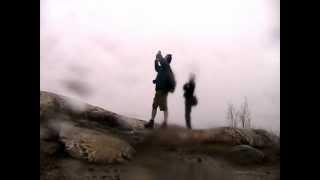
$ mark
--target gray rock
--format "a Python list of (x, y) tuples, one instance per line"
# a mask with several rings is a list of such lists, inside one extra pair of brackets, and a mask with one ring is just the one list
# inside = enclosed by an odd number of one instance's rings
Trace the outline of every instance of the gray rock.
[(236, 145), (238, 146), (234, 146), (229, 153), (230, 153), (230, 158), (235, 161), (242, 164), (251, 164), (258, 163), (262, 162), (265, 156), (263, 152), (259, 150), (248, 145)]

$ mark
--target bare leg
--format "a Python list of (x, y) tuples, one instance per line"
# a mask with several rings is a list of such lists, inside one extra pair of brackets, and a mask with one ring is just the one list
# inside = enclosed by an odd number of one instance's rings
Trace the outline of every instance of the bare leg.
[(167, 123), (168, 117), (168, 110), (164, 111), (164, 122)]
[(146, 128), (153, 128), (154, 124), (154, 120), (157, 112), (157, 108), (153, 108), (152, 111), (151, 117), (150, 121), (146, 124), (145, 125)]
[(166, 127), (167, 126), (168, 116), (168, 110), (165, 110), (164, 113), (164, 119), (162, 127)]
[(152, 113), (151, 118), (152, 122), (154, 120), (157, 112), (157, 109), (152, 109)]

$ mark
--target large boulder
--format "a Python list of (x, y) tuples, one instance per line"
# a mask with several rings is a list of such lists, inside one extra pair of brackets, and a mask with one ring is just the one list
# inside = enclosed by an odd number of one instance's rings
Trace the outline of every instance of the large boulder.
[(48, 121), (48, 120), (57, 118), (59, 116), (66, 116), (71, 117), (70, 120), (78, 122), (81, 120), (85, 119), (86, 121), (97, 122), (102, 126), (111, 127), (128, 130), (137, 129), (142, 128), (144, 121), (132, 118), (129, 118), (115, 113), (96, 106), (95, 106), (67, 97), (53, 93), (44, 91), (40, 91), (40, 123), (43, 121)]
[(279, 137), (265, 130), (259, 129), (245, 129), (239, 128), (223, 127), (219, 127), (217, 128), (216, 128), (200, 130), (193, 131), (191, 137), (192, 141), (206, 143), (217, 143), (233, 145), (239, 145), (244, 144), (260, 148), (269, 147), (280, 146), (280, 141)]
[(248, 145), (237, 145), (232, 148), (229, 153), (231, 159), (239, 163), (244, 164), (251, 164), (263, 162), (265, 156), (263, 152), (259, 150)]
[(75, 158), (87, 160), (89, 162), (100, 163), (104, 163), (123, 162), (131, 158), (134, 151), (133, 147), (128, 143), (120, 138), (116, 137), (115, 135), (109, 134), (105, 134), (97, 131), (81, 128), (74, 127), (64, 131), (61, 135), (61, 140), (64, 144), (67, 152), (73, 157)]
[(61, 149), (72, 157), (85, 160), (89, 162), (102, 163), (122, 162), (127, 159), (130, 159), (135, 151), (127, 140), (134, 139), (122, 132), (141, 127), (142, 125), (141, 121), (127, 118), (117, 114), (92, 105), (76, 101), (72, 99), (53, 93), (40, 91), (40, 158), (43, 159), (54, 156), (54, 153)]

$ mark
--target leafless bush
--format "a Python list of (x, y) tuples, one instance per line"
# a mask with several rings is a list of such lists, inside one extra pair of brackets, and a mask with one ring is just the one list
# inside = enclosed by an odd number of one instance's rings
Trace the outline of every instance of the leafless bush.
[(241, 128), (251, 128), (251, 115), (249, 109), (247, 98), (245, 97), (244, 103), (241, 105), (240, 110), (237, 110), (233, 104), (228, 104), (227, 113), (227, 119), (229, 122), (231, 127), (237, 127), (240, 125)]
[(227, 119), (229, 122), (231, 127), (235, 127), (233, 128), (237, 127), (237, 113), (235, 108), (233, 104), (228, 104), (227, 115)]
[(244, 128), (251, 128), (251, 117), (248, 105), (247, 98), (245, 97), (244, 103), (243, 103), (239, 112), (239, 119), (241, 123), (243, 129)]

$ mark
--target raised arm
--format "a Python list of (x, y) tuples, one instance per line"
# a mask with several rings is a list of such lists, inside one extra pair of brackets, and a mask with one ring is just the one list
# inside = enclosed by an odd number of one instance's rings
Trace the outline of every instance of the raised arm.
[(158, 60), (155, 60), (155, 71), (158, 72), (160, 68), (160, 66)]
[(160, 67), (159, 63), (161, 59), (163, 59), (162, 55), (160, 50), (159, 50), (156, 55), (155, 66), (155, 70), (157, 73), (160, 69)]

